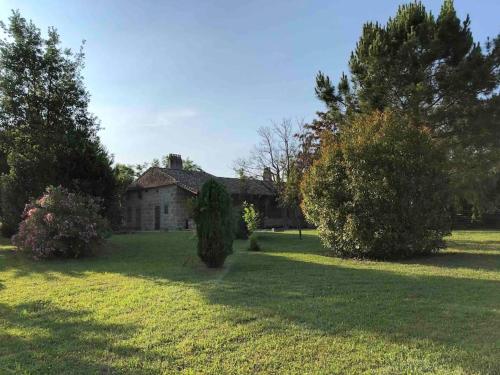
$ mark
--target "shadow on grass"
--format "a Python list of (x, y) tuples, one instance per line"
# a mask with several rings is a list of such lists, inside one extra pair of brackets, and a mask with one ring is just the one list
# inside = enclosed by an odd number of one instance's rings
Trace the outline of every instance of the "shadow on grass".
[(98, 373), (103, 374), (120, 373), (120, 369), (109, 366), (106, 362), (116, 362), (120, 359), (134, 358), (140, 356), (141, 352), (137, 348), (118, 345), (115, 341), (132, 336), (135, 331), (134, 327), (126, 325), (98, 323), (90, 317), (89, 313), (83, 310), (75, 311), (66, 310), (56, 307), (47, 301), (37, 301), (13, 306), (0, 303), (0, 321), (5, 328), (0, 333), (0, 357), (5, 359), (3, 370), (13, 373), (74, 373), (76, 368), (83, 373)]
[[(87, 272), (110, 272), (154, 281), (161, 284), (175, 282), (195, 287), (204, 295), (209, 303), (228, 307), (224, 318), (237, 324), (251, 324), (253, 320), (272, 319), (268, 331), (279, 330), (285, 335), (291, 323), (304, 326), (327, 335), (353, 336), (358, 331), (374, 334), (382, 340), (432, 353), (433, 359), (451, 366), (459, 366), (467, 373), (500, 373), (499, 350), (494, 346), (499, 339), (500, 327), (498, 317), (500, 283), (496, 281), (439, 276), (426, 273), (404, 274), (404, 264), (391, 263), (392, 271), (378, 269), (356, 268), (355, 263), (327, 264), (331, 261), (315, 254), (325, 253), (316, 236), (307, 236), (301, 241), (287, 233), (259, 234), (259, 241), (266, 252), (252, 253), (242, 251), (247, 245), (243, 242), (236, 242), (238, 251), (229, 261), (229, 266), (224, 270), (208, 270), (196, 259), (194, 239), (185, 234), (169, 233), (122, 236), (114, 239), (112, 247), (98, 257), (78, 260), (39, 262), (20, 260), (20, 275), (41, 274), (58, 274), (81, 278)], [(0, 310), (13, 325), (38, 326), (49, 329), (52, 337), (70, 347), (61, 349), (61, 354), (72, 348), (85, 347), (98, 358), (100, 349), (110, 346), (111, 356), (136, 355), (133, 348), (115, 347), (108, 337), (113, 337), (115, 330), (120, 334), (130, 334), (134, 327), (104, 326), (87, 320), (84, 313), (76, 315), (49, 307), (46, 313), (33, 320), (18, 314), (25, 307), (19, 306), (14, 310)], [(454, 253), (425, 258), (425, 262), (443, 262), (443, 267), (458, 267)], [(33, 345), (45, 356), (50, 352), (43, 348), (47, 338), (36, 338)], [(83, 364), (99, 371), (101, 364), (92, 362)], [(25, 361), (35, 361), (34, 354), (24, 353)], [(37, 306), (26, 306), (27, 311), (36, 310)], [(19, 341), (19, 347), (32, 345)], [(464, 263), (473, 259), (461, 258)], [(12, 266), (4, 263), (4, 270)]]
[(450, 248), (459, 250), (464, 251), (473, 251), (482, 250), (480, 251), (496, 250), (500, 251), (500, 242), (492, 240), (467, 241), (461, 240), (447, 240), (447, 246)]
[(465, 268), (469, 269), (497, 271), (500, 270), (500, 254), (471, 253), (457, 252), (442, 252), (431, 256), (411, 259), (400, 263), (403, 264), (416, 264), (449, 268)]
[(500, 243), (497, 241), (473, 241), (447, 240), (447, 249), (433, 255), (424, 257), (419, 257), (399, 262), (405, 264), (417, 264), (449, 268), (465, 268), (479, 270), (483, 270), (500, 271)]
[(498, 293), (500, 282), (427, 275), (402, 275), (397, 273), (371, 269), (360, 269), (321, 264), (310, 261), (300, 261), (276, 254), (257, 253), (248, 255), (235, 264), (223, 282), (215, 287), (202, 289), (207, 299), (212, 303), (229, 307), (226, 319), (241, 322), (262, 318), (269, 318), (274, 322), (270, 329), (286, 332), (290, 323), (300, 324), (324, 334), (348, 336), (360, 331), (377, 335), (381, 341), (391, 342), (404, 347), (426, 347), (439, 363), (446, 363), (452, 367), (458, 365), (468, 373), (500, 373), (499, 350), (494, 347), (499, 338), (500, 326), (497, 317), (500, 300)]

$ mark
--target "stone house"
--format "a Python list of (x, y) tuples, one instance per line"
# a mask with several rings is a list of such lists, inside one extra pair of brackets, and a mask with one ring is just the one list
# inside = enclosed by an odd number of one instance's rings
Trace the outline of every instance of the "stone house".
[(286, 224), (286, 212), (278, 206), (276, 194), (269, 170), (264, 172), (262, 180), (219, 177), (214, 176), (204, 171), (188, 171), (183, 169), (181, 155), (170, 154), (168, 168), (154, 167), (150, 168), (128, 187), (125, 199), (125, 224), (128, 229), (135, 230), (160, 230), (189, 229), (193, 227), (193, 223), (191, 206), (192, 198), (196, 196), (205, 182), (212, 178), (223, 184), (231, 196), (234, 206), (240, 205), (245, 201), (253, 203), (262, 215), (264, 227), (280, 227)]

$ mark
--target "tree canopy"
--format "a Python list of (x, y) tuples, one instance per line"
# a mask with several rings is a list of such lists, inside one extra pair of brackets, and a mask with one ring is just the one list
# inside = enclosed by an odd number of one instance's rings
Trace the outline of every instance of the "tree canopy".
[(500, 37), (489, 40), (482, 46), (474, 41), (470, 28), (470, 19), (459, 20), (451, 0), (445, 0), (437, 17), (428, 12), (422, 3), (418, 2), (401, 5), (395, 15), (385, 25), (369, 22), (363, 26), (362, 34), (349, 60), (350, 76), (343, 74), (336, 86), (325, 73), (319, 72), (316, 79), (316, 93), (319, 99), (325, 103), (327, 110), (318, 114), (318, 118), (307, 126), (301, 138), (305, 152), (304, 159), (313, 158), (318, 149), (321, 133), (342, 131), (342, 127), (349, 117), (357, 113), (368, 113), (374, 110), (390, 110), (408, 118), (414, 126), (429, 130), (432, 137), (445, 151), (449, 161), (448, 166), (456, 202), (472, 205), (480, 212), (492, 208), (499, 176), (500, 154), (500, 99), (499, 95), (500, 71)]
[(449, 230), (448, 198), (449, 194), (447, 179), (442, 167), (445, 155), (431, 140), (429, 133), (412, 126), (406, 118), (386, 111), (365, 115), (359, 115), (347, 125), (340, 134), (325, 136), (319, 157), (308, 170), (302, 184), (304, 211), (309, 221), (316, 225), (323, 243), (336, 254), (341, 256), (384, 259), (391, 258), (401, 258), (438, 251), (444, 244), (443, 237)]
[(99, 121), (88, 111), (89, 95), (83, 81), (84, 54), (82, 49), (76, 53), (61, 47), (59, 33), (53, 28), (49, 28), (47, 37), (43, 37), (39, 28), (22, 17), (19, 12), (13, 12), (7, 25), (2, 24), (4, 36), (0, 41), (0, 147), (2, 230), (5, 234), (12, 234), (17, 228), (24, 205), (32, 198), (40, 195), (48, 185), (61, 185), (67, 188), (102, 198), (106, 215), (111, 217), (116, 206), (116, 188), (111, 158), (98, 139)]

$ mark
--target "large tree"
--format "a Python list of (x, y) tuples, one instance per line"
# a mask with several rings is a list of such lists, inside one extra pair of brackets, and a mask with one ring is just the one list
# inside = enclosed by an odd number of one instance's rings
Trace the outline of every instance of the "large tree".
[(99, 121), (88, 111), (89, 95), (83, 83), (82, 71), (84, 56), (82, 50), (76, 53), (61, 47), (59, 35), (54, 28), (49, 28), (47, 38), (43, 37), (39, 29), (32, 22), (25, 19), (17, 12), (13, 12), (7, 25), (2, 24), (4, 36), (0, 41), (0, 155), (2, 205), (2, 232), (9, 234), (16, 230), (24, 204), (32, 198), (40, 195), (48, 185), (61, 185), (71, 189), (102, 198), (105, 212), (110, 218), (115, 216), (117, 193), (111, 158), (98, 139)]
[(445, 0), (436, 18), (419, 2), (412, 3), (400, 6), (395, 16), (384, 25), (370, 22), (363, 26), (362, 34), (349, 60), (350, 76), (342, 75), (336, 88), (327, 75), (320, 72), (316, 80), (316, 95), (326, 104), (327, 110), (319, 113), (318, 119), (309, 125), (302, 137), (309, 158), (316, 153), (322, 131), (340, 131), (347, 118), (355, 113), (389, 109), (408, 118), (414, 126), (429, 129), (432, 137), (446, 152), (449, 160), (448, 167), (456, 201), (465, 202), (475, 207), (478, 212), (492, 208), (499, 174), (500, 146), (500, 99), (498, 93), (500, 78), (500, 37), (488, 41), (482, 46), (473, 39), (468, 16), (463, 22), (458, 18), (452, 0)]
[(337, 255), (351, 257), (362, 257), (383, 259), (408, 257), (436, 252), (444, 245), (443, 236), (449, 231), (448, 192), (447, 178), (442, 167), (444, 156), (442, 150), (433, 143), (428, 132), (413, 127), (407, 118), (387, 111), (358, 116), (347, 124), (341, 133), (324, 137), (319, 157), (307, 172), (302, 184), (304, 200), (303, 207), (308, 220), (316, 225), (322, 242)]

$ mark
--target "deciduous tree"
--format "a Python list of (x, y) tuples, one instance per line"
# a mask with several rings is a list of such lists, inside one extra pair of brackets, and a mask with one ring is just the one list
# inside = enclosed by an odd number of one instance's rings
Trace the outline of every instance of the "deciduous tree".
[(112, 216), (117, 196), (111, 158), (100, 143), (98, 136), (99, 122), (88, 110), (89, 94), (84, 86), (82, 74), (84, 55), (82, 50), (76, 53), (61, 47), (59, 35), (54, 28), (49, 28), (46, 39), (34, 24), (25, 19), (17, 12), (13, 12), (7, 25), (2, 25), (4, 35), (0, 42), (0, 164), (2, 175), (0, 179), (2, 210), (2, 230), (4, 234), (12, 234), (17, 228), (24, 205), (32, 198), (40, 195), (48, 185), (61, 185), (67, 188), (103, 198), (104, 214)]

